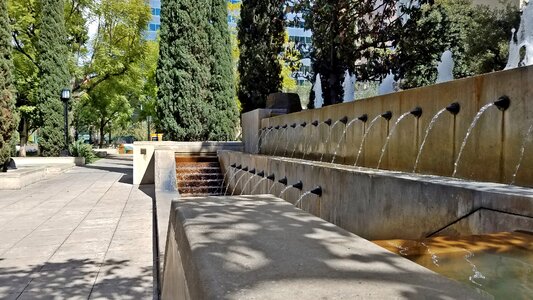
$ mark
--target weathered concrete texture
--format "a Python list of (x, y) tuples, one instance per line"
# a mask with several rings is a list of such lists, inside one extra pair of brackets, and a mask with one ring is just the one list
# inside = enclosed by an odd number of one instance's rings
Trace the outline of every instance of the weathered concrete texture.
[(255, 196), (195, 198), (185, 198), (173, 203), (163, 290), (163, 299), (388, 299), (477, 299), (482, 297), (472, 290), (454, 281), (447, 279), (335, 226), (296, 208), (284, 201), (268, 195)]
[(0, 191), (0, 299), (153, 299), (152, 198), (131, 184), (132, 164), (131, 157), (116, 157), (112, 159), (103, 159), (92, 165), (74, 168), (62, 174), (16, 191)]
[(242, 114), (241, 118), (241, 122), (243, 134), (244, 151), (248, 153), (252, 153), (254, 154), (259, 153), (259, 149), (258, 145), (260, 136), (259, 132), (261, 128), (261, 120), (277, 115), (284, 114), (286, 113), (286, 110), (274, 109), (258, 109), (253, 111)]
[(155, 164), (154, 153), (157, 151), (171, 151), (178, 154), (200, 154), (211, 153), (215, 154), (219, 150), (225, 150), (242, 151), (243, 147), (241, 142), (134, 142), (134, 156), (133, 183), (137, 185), (142, 184), (154, 184), (156, 175), (155, 170)]
[(60, 174), (73, 167), (74, 167), (74, 164), (54, 164), (48, 165), (43, 164), (39, 165), (24, 165), (20, 166), (16, 169), (11, 169), (4, 173), (0, 173), (0, 190), (17, 190), (50, 177)]
[[(286, 176), (290, 185), (302, 180), (303, 184), (303, 191), (291, 187), (283, 193), (283, 198), (294, 205), (304, 193), (319, 185), (324, 189), (321, 199), (314, 195), (308, 195), (299, 202), (301, 208), (323, 219), (349, 231), (370, 240), (382, 240), (398, 238), (407, 239), (419, 239), (436, 232), (479, 209), (485, 208), (533, 218), (533, 189), (492, 183), (472, 182), (443, 177), (418, 175), (405, 173), (361, 168), (302, 160), (239, 153), (223, 151), (218, 154), (222, 164), (226, 170), (233, 163), (270, 174), (275, 174), (277, 183), (254, 176), (249, 173), (232, 169), (228, 172), (226, 183), (230, 186), (229, 191), (235, 190), (235, 194), (266, 194), (280, 195), (285, 186), (277, 182), (281, 178)], [(513, 230), (533, 230), (524, 223), (509, 222), (514, 226)], [(471, 232), (487, 233), (491, 232), (492, 227), (470, 228)], [(501, 218), (492, 222), (506, 222), (505, 213)], [(473, 226), (482, 223), (467, 223)]]
[[(492, 73), (445, 83), (317, 109), (265, 119), (260, 124), (264, 127), (318, 121), (322, 122), (331, 118), (333, 122), (347, 116), (350, 121), (364, 114), (368, 115), (369, 123), (354, 122), (343, 136), (345, 125), (338, 122), (329, 137), (328, 125), (300, 127), (277, 130), (270, 134), (269, 142), (263, 143), (262, 153), (290, 156), (294, 152), (295, 157), (318, 160), (324, 155), (324, 161), (332, 161), (333, 153), (338, 150), (335, 162), (350, 165), (355, 163), (364, 133), (369, 132), (357, 165), (376, 169), (386, 139), (401, 115), (421, 106), (423, 113), (419, 119), (409, 115), (397, 126), (385, 152), (380, 168), (391, 170), (412, 172), (418, 152), (428, 126), (435, 114), (453, 102), (461, 103), (461, 111), (456, 117), (447, 112), (442, 114), (429, 135), (417, 169), (420, 173), (444, 176), (451, 176), (462, 144), (468, 129), (480, 108), (504, 95), (511, 99), (511, 107), (503, 113), (495, 107), (489, 108), (473, 130), (458, 166), (457, 177), (481, 181), (511, 183), (521, 154), (524, 137), (532, 124), (533, 114), (532, 96), (533, 66), (505, 71)], [(533, 147), (527, 143), (523, 161), (516, 178), (516, 184), (533, 187)], [(390, 110), (393, 114), (390, 121), (380, 118), (369, 131), (370, 119)], [(336, 149), (338, 141), (342, 141), (340, 147)], [(246, 134), (243, 139), (248, 143)]]

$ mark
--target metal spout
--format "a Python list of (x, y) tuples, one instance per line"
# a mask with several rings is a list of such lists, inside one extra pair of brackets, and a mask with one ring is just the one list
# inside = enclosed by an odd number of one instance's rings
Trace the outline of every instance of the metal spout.
[(311, 123), (311, 124), (316, 127), (319, 125), (319, 121), (316, 120)]
[(264, 177), (265, 176), (265, 172), (263, 171), (261, 171), (257, 173), (257, 176)]
[(285, 129), (289, 126), (286, 124), (281, 127), (284, 129)]
[(237, 166), (234, 162), (234, 164), (230, 165), (230, 167), (235, 168)]
[(304, 122), (299, 125), (302, 127), (306, 127), (307, 126), (307, 122)]
[(364, 123), (366, 123), (368, 120), (368, 115), (366, 114), (364, 114), (358, 117), (358, 119)]
[(278, 180), (278, 182), (284, 185), (287, 185), (288, 181), (287, 177), (283, 177), (282, 179)]
[(344, 124), (345, 126), (348, 122), (348, 117), (346, 116), (342, 118), (338, 121)]
[(453, 102), (455, 103), (452, 103), (448, 106), (446, 108), (447, 111), (454, 115), (456, 115), (460, 112), (461, 108), (460, 104), (457, 102)]
[(250, 169), (249, 173), (254, 174), (256, 174), (256, 169), (255, 168), (251, 170)]
[(309, 192), (311, 193), (318, 196), (318, 197), (322, 197), (323, 191), (321, 186), (318, 186), (316, 187)]
[(392, 117), (392, 112), (390, 111), (388, 111), (386, 112), (382, 114), (381, 113), (381, 117), (382, 117), (388, 121), (390, 121)]
[(506, 111), (510, 106), (511, 101), (509, 97), (505, 95), (503, 96), (501, 96), (498, 100), (494, 102), (494, 105), (501, 111)]
[(289, 127), (294, 128), (296, 128), (297, 124), (298, 123), (294, 123)]
[(302, 181), (298, 181), (298, 182), (292, 185), (292, 187), (297, 189), (302, 190), (303, 188), (303, 183)]
[(422, 108), (418, 107), (415, 108), (410, 112), (414, 117), (419, 118), (420, 118), (423, 112)]
[(268, 175), (266, 178), (269, 180), (274, 181), (275, 179), (275, 174), (270, 174), (272, 175)]
[(248, 171), (248, 167), (245, 167), (241, 169), (244, 171)]
[(237, 167), (236, 165), (236, 169), (242, 169), (242, 165), (238, 165)]
[(280, 128), (279, 124), (278, 126), (275, 126), (274, 129), (279, 130)]
[(273, 126), (269, 126), (268, 129), (271, 130), (273, 129)]
[(328, 119), (325, 121), (323, 122), (329, 126), (331, 126), (332, 122), (332, 121), (331, 117), (330, 119)]

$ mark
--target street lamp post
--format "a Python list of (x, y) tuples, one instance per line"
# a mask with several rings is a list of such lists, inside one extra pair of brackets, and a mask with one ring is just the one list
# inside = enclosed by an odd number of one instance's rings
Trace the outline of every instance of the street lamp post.
[(67, 156), (69, 151), (68, 150), (68, 101), (69, 101), (71, 97), (71, 93), (70, 89), (66, 88), (62, 90), (61, 95), (61, 99), (64, 104), (64, 124), (65, 144), (65, 149), (61, 152), (63, 152), (63, 155)]

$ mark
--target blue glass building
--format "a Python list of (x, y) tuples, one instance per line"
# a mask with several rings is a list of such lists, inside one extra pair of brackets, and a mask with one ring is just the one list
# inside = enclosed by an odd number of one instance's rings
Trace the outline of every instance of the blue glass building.
[(161, 5), (161, 1), (159, 0), (150, 0), (149, 3), (151, 8), (152, 18), (152, 19), (149, 24), (148, 28), (146, 32), (146, 39), (151, 40), (155, 40), (157, 37), (157, 32), (159, 31), (161, 22), (160, 21)]

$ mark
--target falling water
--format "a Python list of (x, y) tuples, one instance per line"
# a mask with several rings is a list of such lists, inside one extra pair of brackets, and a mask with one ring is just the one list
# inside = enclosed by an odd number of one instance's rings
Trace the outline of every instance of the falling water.
[(470, 276), (469, 275), (469, 280), (473, 283), (479, 286), (483, 286), (483, 285), (475, 281), (477, 279), (486, 279), (486, 277), (478, 270), (476, 265), (470, 260), (470, 258), (474, 257), (474, 253), (466, 249), (462, 249), (468, 253), (464, 256), (464, 258), (471, 266), (474, 274)]
[(284, 151), (282, 156), (285, 156), (287, 152), (289, 145), (290, 141), (289, 136), (289, 128), (294, 130), (296, 128), (288, 127), (286, 131), (286, 138), (287, 140)]
[(276, 182), (273, 182), (271, 187), (269, 189), (267, 194), (271, 194), (271, 193), (273, 190), (276, 184)]
[(420, 242), (422, 243), (420, 244), (426, 248), (428, 253), (431, 257), (432, 261), (433, 264), (438, 267), (439, 266), (438, 262), (438, 258), (436, 254), (432, 252), (430, 248), (424, 242)]
[(258, 153), (260, 153), (262, 142), (263, 138), (265, 137), (266, 133), (270, 131), (272, 129), (263, 128), (265, 129), (262, 129), (257, 141), (257, 145), (256, 148)]
[(361, 121), (359, 119), (355, 118), (347, 124), (335, 148), (335, 149), (331, 163), (334, 163), (339, 149), (341, 144), (345, 137), (348, 129), (357, 121)]
[(250, 178), (247, 180), (243, 186), (242, 190), (241, 191), (241, 195), (243, 194), (246, 188), (253, 178), (254, 178), (255, 174), (251, 174)]
[(313, 89), (313, 90), (315, 94), (315, 108), (321, 108), (323, 105), (323, 95), (321, 83), (321, 78), (320, 74), (317, 74), (316, 76), (315, 83)]
[[(285, 127), (287, 128), (280, 128), (278, 136), (278, 139), (282, 137), (284, 132), (286, 132), (289, 127)], [(275, 156), (276, 156), (277, 151), (279, 147), (280, 142), (274, 141), (276, 142), (276, 146), (274, 151), (272, 155)]]
[(324, 146), (325, 144), (325, 148), (324, 151), (321, 156), (320, 161), (321, 162), (322, 162), (326, 151), (327, 151), (328, 144), (333, 132), (333, 129), (338, 125), (336, 124), (341, 123), (340, 119), (331, 126), (329, 126), (328, 131), (329, 129), (328, 134)]
[(390, 72), (384, 79), (380, 85), (378, 89), (378, 94), (381, 95), (387, 94), (395, 92), (395, 87), (396, 83), (394, 77), (395, 77), (391, 70)]
[(228, 168), (225, 173), (219, 189), (220, 189), (221, 192), (224, 187), (224, 184), (226, 181), (227, 176), (231, 170), (231, 168), (229, 165)]
[[(305, 134), (306, 133), (302, 133), (296, 140), (294, 144), (294, 146), (290, 157), (293, 158), (295, 153), (298, 146), (302, 140), (302, 139)], [(304, 127), (302, 127), (302, 130), (304, 130)], [(305, 144), (305, 139), (304, 142)]]
[[(264, 137), (265, 144), (266, 143), (268, 143), (268, 137), (270, 133), (275, 129), (273, 128), (269, 128)], [(260, 151), (263, 144), (261, 138), (258, 142), (259, 146), (258, 147), (259, 153), (262, 151)]]
[(509, 47), (509, 55), (508, 62), (505, 68), (505, 70), (506, 70), (518, 67), (520, 63), (520, 47), (517, 41), (515, 41), (515, 36), (516, 30), (513, 28), (510, 42)]
[(533, 125), (531, 125), (525, 137), (524, 136), (524, 141), (522, 145), (520, 157), (514, 173), (512, 178), (512, 182), (509, 184), (513, 185), (514, 184), (519, 170), (524, 157), (525, 151), (527, 145), (530, 141), (531, 134), (533, 133)]
[(257, 183), (254, 186), (251, 191), (251, 195), (254, 195), (255, 190), (256, 191), (260, 184), (266, 180), (268, 179), (265, 177), (263, 178)]
[(301, 195), (301, 197), (296, 201), (294, 205), (295, 207), (299, 207), (299, 205), (303, 199), (313, 193), (310, 191), (308, 191)]
[(243, 171), (243, 173), (236, 182), (232, 191), (231, 195), (233, 196), (237, 187), (240, 182), (244, 177), (247, 173), (248, 174), (247, 172)]
[(344, 103), (351, 102), (355, 100), (355, 88), (356, 78), (355, 74), (353, 75), (347, 70), (346, 69), (345, 73), (343, 85), (344, 95), (343, 100)]
[(225, 195), (227, 195), (227, 193), (231, 183), (236, 177), (238, 173), (238, 171), (236, 171), (228, 181), (226, 187), (224, 194)]
[(290, 189), (291, 187), (292, 189), (292, 186), (288, 186), (284, 188), (279, 195), (278, 199), (279, 198), (281, 198), (284, 194), (284, 193)]
[(439, 117), (446, 111), (446, 107), (445, 109), (440, 110), (433, 118), (428, 126), (426, 130), (425, 135), (418, 152), (414, 166), (413, 171), (413, 173), (415, 173), (418, 166), (421, 155), (426, 143), (428, 137), (430, 132), (434, 126)]
[(468, 140), (471, 133), (480, 118), (484, 113), (487, 109), (494, 105), (493, 103), (490, 103), (482, 107), (474, 119), (468, 130), (466, 135), (461, 146), (459, 153), (456, 160), (454, 164), (454, 170), (452, 176), (453, 177), (455, 177), (457, 173), (459, 163)]
[(395, 130), (401, 121), (411, 113), (409, 112), (407, 112), (402, 115), (401, 115), (393, 126), (388, 136), (387, 137), (381, 152), (380, 158), (378, 162), (377, 169), (379, 169), (383, 158), (390, 139), (395, 131)]
[(358, 152), (354, 166), (357, 166), (357, 164), (363, 149), (364, 143), (370, 131), (374, 125), (381, 117), (382, 116), (378, 115), (371, 121), (368, 128), (363, 136)]
[[(308, 153), (309, 155), (310, 150), (305, 150), (308, 148), (310, 148), (311, 143), (309, 143), (309, 147), (306, 147), (307, 142), (308, 138), (309, 135), (307, 135), (304, 141), (303, 147), (304, 149), (302, 158), (303, 160)], [(316, 128), (316, 130), (319, 130), (321, 125), (325, 124), (323, 123), (319, 123), (319, 124)]]
[(441, 61), (439, 63), (437, 67), (438, 74), (437, 78), (436, 83), (440, 83), (444, 82), (451, 81), (454, 79), (453, 75), (454, 63), (452, 53), (450, 50), (446, 50), (442, 55), (441, 57)]

